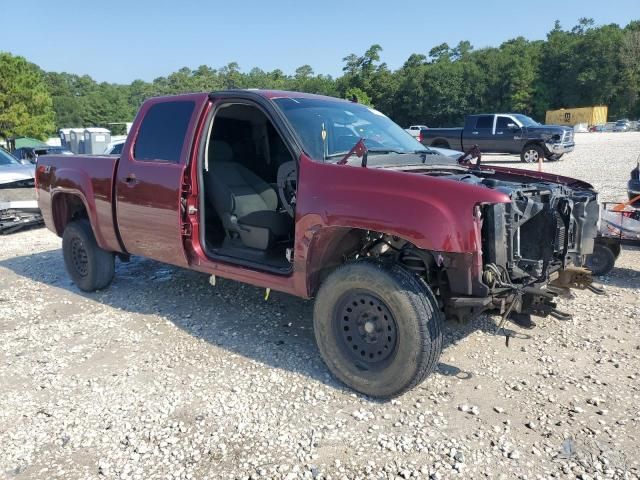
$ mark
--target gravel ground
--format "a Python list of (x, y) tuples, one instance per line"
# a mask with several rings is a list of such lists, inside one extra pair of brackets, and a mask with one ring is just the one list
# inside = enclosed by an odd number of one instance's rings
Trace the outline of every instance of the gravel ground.
[[(206, 276), (143, 259), (117, 265), (116, 279), (108, 290), (91, 294), (80, 293), (64, 272), (59, 239), (42, 228), (4, 237), (0, 260), (0, 478), (21, 479), (90, 478), (445, 478), (639, 478), (640, 467), (637, 449), (640, 442), (640, 341), (637, 333), (640, 314), (640, 250), (624, 249), (612, 274), (602, 279), (606, 297), (578, 290), (572, 300), (560, 300), (561, 308), (574, 314), (573, 321), (538, 320), (538, 328), (526, 332), (509, 324), (512, 337), (507, 347), (504, 335), (496, 332), (496, 318), (483, 316), (465, 326), (447, 324), (445, 348), (437, 372), (414, 390), (391, 402), (376, 402), (345, 389), (330, 376), (313, 344), (312, 303), (274, 292), (266, 303), (261, 290), (223, 279), (211, 288)], [(544, 170), (582, 177), (602, 189), (607, 200), (623, 199), (626, 179), (640, 150), (640, 134), (579, 134), (577, 151), (558, 162), (545, 164)], [(492, 156), (497, 163), (513, 162), (513, 158)]]

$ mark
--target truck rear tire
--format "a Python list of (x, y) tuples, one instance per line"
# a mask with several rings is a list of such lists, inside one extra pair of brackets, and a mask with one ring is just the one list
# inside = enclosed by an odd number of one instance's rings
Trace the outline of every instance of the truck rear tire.
[(593, 253), (587, 256), (586, 262), (586, 266), (591, 270), (593, 274), (598, 276), (610, 273), (614, 267), (617, 256), (613, 250), (608, 245), (601, 243), (596, 243)]
[(525, 163), (537, 163), (541, 158), (544, 162), (545, 157), (545, 153), (542, 147), (536, 144), (527, 144), (523, 149), (521, 153), (521, 161)]
[(104, 250), (97, 245), (90, 223), (85, 219), (79, 219), (69, 223), (64, 230), (62, 244), (64, 261), (68, 273), (75, 284), (83, 291), (90, 292), (107, 287), (113, 279), (115, 270), (115, 257), (113, 253)]
[(443, 317), (433, 293), (414, 273), (397, 264), (386, 266), (378, 262), (362, 261), (343, 265), (334, 271), (323, 283), (317, 295), (314, 308), (314, 331), (320, 354), (331, 372), (342, 382), (354, 390), (372, 397), (386, 399), (397, 396), (419, 384), (435, 369), (441, 353), (443, 337), (442, 330)]

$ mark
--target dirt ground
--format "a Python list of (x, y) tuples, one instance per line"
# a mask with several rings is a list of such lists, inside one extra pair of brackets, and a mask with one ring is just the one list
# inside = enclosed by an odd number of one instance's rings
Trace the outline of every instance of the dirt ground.
[[(204, 275), (139, 258), (117, 264), (115, 282), (104, 291), (86, 295), (73, 286), (64, 269), (58, 237), (41, 228), (0, 238), (0, 479), (106, 478), (288, 478), (580, 478), (638, 478), (640, 434), (640, 250), (624, 248), (612, 274), (600, 279), (607, 293), (602, 297), (583, 290), (560, 302), (561, 309), (573, 313), (573, 320), (537, 319), (538, 328), (524, 331), (509, 323), (509, 345), (493, 317), (483, 316), (467, 325), (447, 324), (444, 350), (437, 372), (416, 389), (391, 402), (377, 402), (351, 392), (333, 379), (319, 357), (312, 332), (312, 302), (273, 292), (266, 302), (260, 289), (221, 279), (213, 288)], [(576, 151), (557, 162), (545, 163), (545, 170), (594, 182), (605, 200), (623, 200), (628, 176), (640, 152), (640, 133), (578, 134)], [(487, 156), (485, 160), (520, 168), (524, 166), (513, 156)]]

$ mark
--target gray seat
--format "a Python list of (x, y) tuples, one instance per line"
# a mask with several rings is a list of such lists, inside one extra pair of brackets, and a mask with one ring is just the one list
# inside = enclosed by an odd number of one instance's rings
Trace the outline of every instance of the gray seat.
[(210, 148), (209, 169), (205, 177), (208, 197), (219, 216), (229, 237), (233, 239), (239, 238), (246, 247), (265, 250), (271, 247), (275, 241), (287, 238), (292, 230), (291, 217), (285, 212), (277, 212), (278, 196), (276, 191), (267, 183), (241, 164), (233, 161), (233, 153), (227, 142), (213, 141)]

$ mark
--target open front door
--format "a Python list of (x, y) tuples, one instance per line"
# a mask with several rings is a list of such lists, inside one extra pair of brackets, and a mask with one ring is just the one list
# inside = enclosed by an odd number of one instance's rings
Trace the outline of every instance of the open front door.
[(142, 121), (137, 123), (137, 130), (129, 132), (133, 141), (128, 142), (119, 162), (116, 178), (116, 214), (118, 227), (123, 245), (128, 253), (142, 256), (181, 266), (188, 265), (183, 246), (183, 234), (181, 198), (184, 188), (184, 172), (191, 147), (197, 114), (197, 99), (183, 96), (172, 100), (153, 100), (144, 104), (139, 114)]

